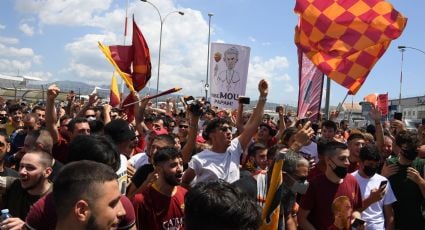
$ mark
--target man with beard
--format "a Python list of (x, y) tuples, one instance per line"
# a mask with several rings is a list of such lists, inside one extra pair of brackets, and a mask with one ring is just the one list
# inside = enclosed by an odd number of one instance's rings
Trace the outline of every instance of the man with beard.
[(425, 160), (417, 158), (418, 150), (417, 152), (418, 142), (417, 135), (406, 131), (399, 131), (395, 139), (396, 149), (399, 153), (397, 158), (389, 158), (386, 163), (389, 165), (396, 165), (396, 169), (393, 174), (388, 176), (388, 179), (393, 187), (392, 187), (397, 200), (393, 205), (395, 217), (395, 229), (416, 229), (420, 226), (425, 226), (425, 218), (422, 216), (421, 205), (425, 198), (425, 179), (424, 170)]
[(353, 217), (360, 218), (360, 214), (358, 211), (362, 206), (361, 192), (355, 178), (350, 174), (347, 175), (349, 163), (349, 151), (346, 145), (342, 143), (334, 141), (332, 141), (326, 144), (324, 151), (326, 166), (327, 164), (325, 174), (317, 176), (311, 181), (308, 189), (305, 195), (301, 197), (300, 208), (298, 215), (298, 221), (301, 228), (306, 230), (315, 229), (327, 229), (332, 226), (334, 221), (331, 206), (335, 199), (342, 196), (346, 196), (350, 199), (351, 206), (355, 212), (353, 212)]
[(184, 197), (187, 191), (183, 187), (179, 186), (181, 183), (183, 172), (183, 164), (182, 157), (179, 151), (174, 148), (165, 148), (158, 151), (153, 157), (154, 166), (158, 174), (158, 179), (150, 186), (140, 194), (136, 194), (133, 201), (137, 220), (137, 225), (138, 229), (148, 229), (152, 230), (167, 229), (183, 229), (184, 205)]
[(13, 118), (8, 122), (6, 124), (6, 133), (9, 137), (18, 127), (22, 127), (23, 125), (22, 119), (23, 115), (22, 108), (19, 104), (13, 104), (15, 105), (11, 105), (8, 110), (9, 117)]
[(104, 164), (91, 161), (82, 160), (84, 161), (72, 162), (65, 166), (58, 176), (53, 187), (53, 195), (57, 209), (58, 218), (56, 228), (64, 230), (71, 229), (76, 230), (91, 229), (96, 230), (117, 228), (119, 221), (126, 213), (120, 200), (121, 196), (116, 175), (112, 168)]
[(211, 121), (207, 126), (203, 133), (203, 137), (211, 143), (211, 149), (206, 149), (199, 153), (193, 156), (185, 173), (183, 181), (185, 186), (189, 186), (196, 176), (196, 183), (204, 181), (206, 182), (221, 179), (227, 182), (232, 183), (240, 178), (239, 166), (240, 164), (241, 155), (249, 143), (252, 137), (256, 132), (262, 120), (265, 105), (268, 93), (268, 84), (265, 80), (261, 80), (258, 85), (258, 89), (260, 96), (253, 114), (252, 115), (247, 123), (244, 127), (244, 131), (237, 137), (233, 140), (230, 122), (219, 118)]
[(4, 208), (9, 209), (10, 213), (13, 217), (3, 221), (1, 224), (2, 229), (12, 229), (13, 227), (24, 226), (24, 220), (32, 204), (33, 204), (39, 199), (51, 191), (52, 185), (48, 178), (52, 171), (52, 158), (50, 154), (42, 151), (32, 151), (26, 153), (21, 160), (19, 170), (20, 179), (14, 181), (3, 197)]
[(396, 200), (391, 187), (386, 178), (378, 174), (377, 173), (380, 163), (381, 157), (377, 146), (369, 144), (360, 149), (360, 154), (359, 169), (352, 174), (356, 179), (360, 187), (362, 195), (364, 207), (368, 206), (362, 213), (362, 219), (366, 221), (366, 229), (370, 230), (377, 229), (394, 229), (394, 214), (392, 205)]

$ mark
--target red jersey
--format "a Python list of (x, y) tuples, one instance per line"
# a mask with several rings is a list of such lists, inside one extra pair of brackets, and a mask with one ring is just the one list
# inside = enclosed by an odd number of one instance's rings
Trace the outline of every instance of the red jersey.
[[(56, 229), (57, 216), (56, 211), (56, 207), (54, 201), (53, 193), (50, 193), (45, 196), (39, 199), (31, 208), (25, 220), (27, 229), (35, 229), (52, 230)], [(127, 214), (120, 219), (118, 229), (128, 229), (135, 225), (135, 217), (133, 207), (131, 201), (125, 196), (121, 196), (120, 200)]]
[(305, 195), (302, 196), (300, 206), (302, 209), (311, 211), (309, 212), (308, 219), (315, 228), (319, 230), (326, 230), (334, 223), (334, 215), (331, 208), (332, 204), (336, 198), (343, 196), (347, 196), (351, 204), (352, 210), (359, 210), (362, 205), (362, 201), (360, 189), (355, 177), (350, 174), (347, 174), (342, 183), (338, 184), (334, 183), (327, 179), (326, 175), (323, 174), (316, 177), (311, 181), (308, 189)]
[(152, 186), (151, 186), (134, 197), (133, 204), (135, 211), (137, 222), (137, 228), (142, 229), (157, 230), (168, 229), (183, 230), (184, 228), (183, 224), (184, 212), (184, 198), (187, 190), (180, 186), (177, 186), (177, 192), (171, 197), (164, 195), (158, 191)]

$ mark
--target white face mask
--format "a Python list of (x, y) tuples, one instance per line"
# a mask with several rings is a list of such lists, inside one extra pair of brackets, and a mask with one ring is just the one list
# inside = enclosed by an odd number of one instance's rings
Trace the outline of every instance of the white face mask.
[(92, 121), (96, 120), (96, 117), (89, 117), (85, 119), (87, 119), (87, 121)]
[(302, 182), (299, 181), (295, 179), (291, 176), (288, 175), (290, 174), (284, 174), (289, 177), (293, 180), (293, 183), (291, 187), (289, 188), (293, 193), (298, 194), (304, 194), (306, 193), (309, 186), (309, 182), (306, 180), (305, 180)]

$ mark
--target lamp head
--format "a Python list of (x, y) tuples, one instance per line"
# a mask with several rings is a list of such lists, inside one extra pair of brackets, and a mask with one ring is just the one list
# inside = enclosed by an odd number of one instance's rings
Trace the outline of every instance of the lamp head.
[(398, 49), (405, 49), (407, 47), (405, 46), (398, 46)]
[(210, 17), (214, 15), (213, 13), (208, 13), (209, 18)]
[(143, 2), (147, 2), (147, 0), (139, 0)]
[(184, 12), (180, 11), (178, 11), (179, 14), (183, 16), (184, 14)]

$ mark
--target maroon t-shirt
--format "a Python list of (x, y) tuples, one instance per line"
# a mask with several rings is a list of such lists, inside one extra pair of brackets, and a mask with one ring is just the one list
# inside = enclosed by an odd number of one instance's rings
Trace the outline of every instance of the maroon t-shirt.
[(64, 164), (68, 163), (69, 147), (69, 142), (65, 139), (59, 134), (58, 138), (58, 142), (53, 145), (52, 152), (53, 158), (62, 163), (63, 164)]
[[(25, 222), (28, 229), (33, 229), (54, 230), (56, 227), (57, 218), (56, 209), (53, 196), (53, 193), (49, 193), (49, 194), (38, 200), (31, 208), (26, 218)], [(118, 230), (119, 229), (130, 229), (135, 223), (135, 216), (133, 207), (131, 201), (125, 196), (121, 196), (120, 200), (127, 214), (120, 219)]]
[(141, 193), (135, 196), (133, 202), (134, 207), (137, 218), (137, 225), (138, 229), (160, 230), (165, 229), (183, 230), (184, 228), (183, 224), (184, 212), (184, 198), (187, 190), (182, 187), (178, 186), (175, 194), (171, 197), (162, 194), (151, 186)]
[(347, 174), (342, 183), (338, 184), (334, 183), (327, 179), (326, 175), (323, 174), (316, 177), (311, 181), (306, 194), (302, 196), (300, 207), (305, 210), (309, 210), (308, 220), (317, 230), (326, 230), (334, 223), (334, 216), (331, 207), (334, 200), (341, 196), (347, 196), (350, 201), (353, 210), (358, 210), (361, 208), (362, 204), (360, 189), (354, 176)]

